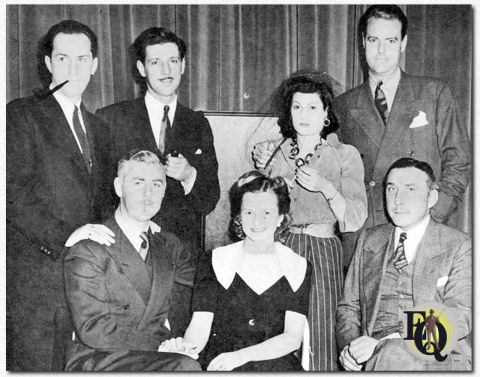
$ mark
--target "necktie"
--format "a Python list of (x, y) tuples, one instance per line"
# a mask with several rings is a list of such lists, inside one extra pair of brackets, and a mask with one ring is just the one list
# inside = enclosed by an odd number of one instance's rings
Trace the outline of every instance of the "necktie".
[(384, 83), (380, 80), (377, 84), (375, 92), (375, 105), (384, 123), (385, 124), (386, 124), (388, 116), (388, 108), (386, 98), (384, 93), (381, 88), (381, 85)]
[(80, 121), (78, 111), (79, 111), (77, 106), (75, 105), (73, 115), (73, 124), (76, 135), (81, 147), (83, 157), (88, 169), (89, 173), (91, 173), (91, 169), (92, 163), (89, 144), (87, 136), (82, 127)]
[(164, 114), (162, 120), (159, 136), (159, 149), (163, 154), (165, 151), (165, 137), (167, 130), (171, 127), (170, 122), (168, 116), (169, 106), (165, 104), (164, 109)]
[(145, 262), (147, 254), (148, 253), (149, 245), (148, 237), (146, 232), (141, 232), (140, 235), (141, 240), (142, 238), (142, 242), (140, 248), (139, 253), (141, 257)]
[(393, 263), (396, 269), (400, 272), (401, 272), (404, 267), (408, 265), (408, 261), (406, 259), (404, 247), (404, 242), (407, 238), (407, 234), (403, 231), (400, 235), (399, 242), (395, 252)]

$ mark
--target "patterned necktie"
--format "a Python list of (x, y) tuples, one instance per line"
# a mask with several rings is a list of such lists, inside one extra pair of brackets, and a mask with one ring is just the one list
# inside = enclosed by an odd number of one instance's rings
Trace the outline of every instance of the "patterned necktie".
[(86, 164), (88, 172), (91, 173), (91, 169), (92, 163), (89, 144), (87, 136), (82, 127), (80, 121), (78, 111), (80, 110), (75, 105), (73, 115), (73, 124), (76, 135), (81, 147), (83, 157)]
[(167, 130), (171, 127), (168, 115), (169, 110), (169, 106), (165, 104), (164, 109), (164, 114), (162, 120), (159, 136), (159, 149), (162, 153), (162, 155), (165, 151), (165, 137)]
[(142, 259), (145, 261), (146, 259), (149, 248), (149, 244), (148, 237), (146, 232), (141, 232), (140, 235), (141, 240), (142, 238), (142, 242), (140, 248), (139, 253)]
[(386, 124), (388, 116), (388, 108), (386, 98), (384, 93), (381, 88), (381, 85), (384, 83), (380, 80), (377, 84), (375, 92), (375, 105), (384, 123), (385, 124)]
[(408, 261), (406, 259), (404, 247), (404, 242), (407, 238), (407, 234), (405, 232), (401, 232), (399, 240), (398, 245), (395, 252), (395, 256), (393, 262), (394, 265), (396, 269), (400, 272), (401, 272), (404, 267), (408, 265)]

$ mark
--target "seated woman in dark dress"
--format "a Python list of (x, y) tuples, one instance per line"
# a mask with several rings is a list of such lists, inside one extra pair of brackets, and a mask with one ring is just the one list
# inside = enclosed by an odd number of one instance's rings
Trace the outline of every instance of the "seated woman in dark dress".
[(281, 177), (269, 178), (258, 172), (243, 174), (230, 190), (231, 210), (231, 221), (230, 228), (242, 241), (215, 249), (200, 261), (193, 293), (193, 316), (183, 338), (170, 339), (162, 344), (161, 351), (178, 352), (195, 357), (199, 354), (201, 364), (204, 369), (215, 371), (289, 371), (302, 370), (300, 360), (293, 354), (301, 345), (308, 307), (308, 300), (310, 287), (311, 267), (305, 259), (277, 241), (288, 227), (290, 222), (290, 202), (287, 185)]

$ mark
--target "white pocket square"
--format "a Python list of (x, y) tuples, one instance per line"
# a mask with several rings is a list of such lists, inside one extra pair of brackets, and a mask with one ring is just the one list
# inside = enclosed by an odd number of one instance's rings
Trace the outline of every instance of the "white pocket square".
[(447, 282), (448, 280), (448, 276), (443, 276), (439, 278), (436, 283), (436, 287), (440, 287), (444, 286)]
[(409, 127), (410, 128), (415, 128), (425, 126), (429, 124), (426, 117), (426, 113), (422, 111), (419, 111), (418, 115), (414, 118), (413, 119)]
[(197, 149), (195, 152), (195, 156), (196, 155), (202, 154), (202, 150), (201, 149)]

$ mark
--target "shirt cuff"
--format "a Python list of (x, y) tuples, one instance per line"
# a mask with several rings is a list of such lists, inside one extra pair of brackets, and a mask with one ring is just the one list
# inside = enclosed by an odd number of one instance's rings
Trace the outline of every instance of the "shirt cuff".
[(400, 333), (396, 332), (394, 333), (392, 333), (380, 339), (381, 342), (381, 340), (397, 338), (401, 338), (401, 337)]
[(194, 185), (196, 178), (197, 174), (197, 170), (193, 167), (192, 166), (193, 172), (185, 181), (181, 181), (181, 183), (184, 189), (185, 195), (188, 195), (191, 191)]

